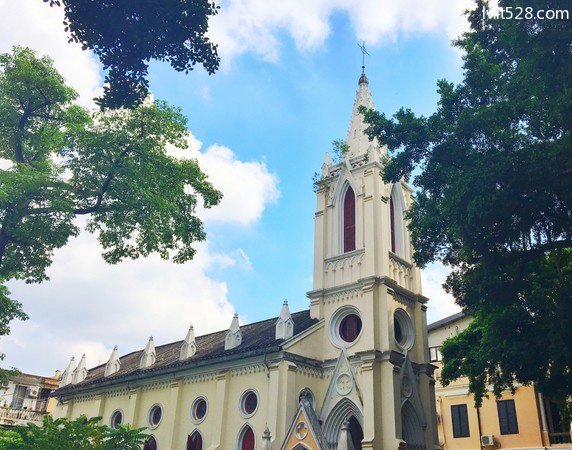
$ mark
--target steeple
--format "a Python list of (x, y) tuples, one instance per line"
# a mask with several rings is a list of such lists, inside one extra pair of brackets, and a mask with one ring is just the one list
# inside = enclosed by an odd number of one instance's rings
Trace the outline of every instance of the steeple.
[(141, 357), (140, 364), (140, 369), (144, 369), (150, 367), (155, 363), (156, 359), (156, 354), (154, 342), (152, 336), (151, 336)]
[(118, 348), (116, 344), (114, 347), (109, 359), (106, 365), (105, 372), (104, 376), (106, 377), (111, 375), (119, 371), (120, 369), (120, 360), (118, 352)]
[(186, 337), (181, 346), (180, 353), (180, 360), (184, 360), (190, 358), (195, 354), (197, 349), (196, 344), (193, 325), (191, 325), (186, 336)]
[(86, 358), (85, 354), (83, 354), (78, 365), (74, 371), (73, 374), (73, 384), (76, 384), (83, 381), (86, 378), (87, 374), (86, 362)]
[(232, 320), (229, 330), (226, 336), (225, 343), (225, 350), (229, 350), (239, 346), (242, 342), (242, 337), (239, 323), (238, 314), (235, 313)]
[(361, 155), (366, 153), (368, 149), (375, 142), (370, 142), (368, 136), (364, 133), (367, 126), (363, 120), (363, 116), (359, 111), (359, 107), (363, 106), (369, 109), (374, 109), (374, 104), (369, 86), (368, 79), (363, 71), (358, 81), (358, 88), (355, 99), (347, 138), (346, 142), (349, 147), (349, 157)]
[(291, 317), (287, 301), (285, 300), (282, 307), (280, 315), (276, 323), (275, 338), (278, 339), (287, 339), (293, 336), (294, 327), (294, 323)]
[(73, 379), (75, 367), (75, 357), (71, 357), (70, 361), (67, 367), (63, 373), (61, 379), (61, 383), (60, 383), (62, 387), (67, 385), (73, 382)]

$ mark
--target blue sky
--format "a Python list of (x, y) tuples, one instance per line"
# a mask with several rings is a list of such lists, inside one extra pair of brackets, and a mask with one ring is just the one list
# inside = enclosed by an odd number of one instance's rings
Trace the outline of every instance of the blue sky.
[[(461, 79), (461, 55), (449, 42), (465, 26), (459, 13), (463, 4), (452, 0), (363, 2), (358, 5), (345, 1), (280, 2), (257, 0), (226, 0), (213, 28), (213, 41), (219, 42), (223, 65), (213, 77), (199, 69), (187, 75), (174, 72), (167, 64), (153, 63), (150, 70), (150, 86), (154, 97), (182, 107), (189, 120), (191, 152), (226, 197), (217, 209), (203, 214), (208, 234), (207, 242), (201, 245), (195, 261), (180, 267), (154, 258), (108, 266), (101, 261), (96, 241), (85, 233), (55, 254), (49, 282), (33, 286), (12, 282), (11, 289), (30, 315), (30, 321), (14, 324), (11, 336), (0, 340), (0, 351), (8, 354), (5, 365), (14, 365), (24, 371), (46, 374), (65, 367), (70, 356), (86, 352), (89, 366), (105, 362), (114, 344), (119, 344), (121, 354), (144, 346), (149, 335), (154, 335), (157, 344), (183, 338), (191, 322), (199, 334), (228, 327), (235, 310), (245, 322), (277, 316), (283, 299), (289, 299), (292, 311), (309, 307), (305, 293), (312, 287), (314, 194), (311, 181), (332, 141), (346, 136), (361, 66), (361, 54), (356, 43), (365, 38), (370, 55), (366, 60), (366, 71), (377, 108), (390, 115), (402, 106), (427, 115), (437, 107), (436, 81), (442, 77), (454, 82)], [(53, 58), (56, 66), (81, 95), (80, 102), (89, 107), (93, 97), (101, 88), (102, 74), (96, 57), (68, 44), (61, 26), (61, 13), (40, 2), (12, 2), (0, 0), (0, 11), (6, 19), (0, 26), (0, 51), (5, 52), (14, 44), (28, 45)], [(424, 293), (430, 297), (429, 320), (436, 320), (457, 310), (452, 301), (439, 287), (447, 271), (438, 265), (424, 270)], [(21, 19), (36, 24), (33, 31), (17, 25)]]
[[(346, 16), (339, 14), (332, 18), (332, 33), (322, 49), (309, 53), (300, 53), (289, 36), (283, 36), (279, 63), (269, 63), (251, 55), (242, 56), (228, 72), (222, 71), (212, 77), (200, 72), (189, 76), (174, 73), (167, 64), (154, 64), (151, 73), (151, 88), (156, 97), (182, 106), (194, 135), (206, 145), (215, 144), (229, 145), (241, 159), (264, 159), (269, 169), (279, 176), (280, 200), (269, 208), (255, 227), (209, 226), (211, 240), (216, 248), (239, 246), (248, 254), (256, 269), (247, 274), (230, 271), (213, 272), (214, 276), (223, 277), (228, 283), (238, 310), (247, 312), (249, 319), (261, 319), (275, 314), (277, 302), (286, 297), (294, 310), (307, 307), (305, 292), (311, 289), (313, 242), (313, 217), (315, 202), (311, 182), (314, 172), (320, 170), (325, 152), (330, 150), (333, 139), (345, 138), (361, 68), (361, 53)], [(366, 58), (366, 70), (377, 108), (390, 115), (403, 106), (422, 114), (431, 114), (437, 103), (436, 80), (443, 78), (457, 82), (461, 76), (459, 54), (451, 50), (449, 42), (441, 36), (413, 35), (392, 44), (369, 47), (370, 56)]]

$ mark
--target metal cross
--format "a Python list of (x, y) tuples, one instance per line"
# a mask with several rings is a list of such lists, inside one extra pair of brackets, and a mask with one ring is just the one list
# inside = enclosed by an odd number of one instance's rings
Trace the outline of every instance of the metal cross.
[(370, 55), (367, 51), (365, 45), (365, 41), (363, 41), (361, 45), (358, 42), (358, 47), (359, 47), (362, 53), (362, 73), (364, 73), (365, 69), (365, 55), (371, 56)]

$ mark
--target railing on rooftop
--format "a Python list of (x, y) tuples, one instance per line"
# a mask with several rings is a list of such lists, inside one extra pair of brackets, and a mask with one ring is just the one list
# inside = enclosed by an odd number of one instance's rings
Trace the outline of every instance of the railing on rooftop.
[(37, 424), (42, 424), (43, 418), (48, 412), (43, 411), (39, 411), (24, 409), (20, 409), (7, 407), (0, 407), (0, 425), (24, 425), (30, 422)]
[(557, 444), (567, 444), (572, 443), (571, 435), (570, 432), (558, 432), (556, 433), (549, 433), (550, 444), (552, 445)]

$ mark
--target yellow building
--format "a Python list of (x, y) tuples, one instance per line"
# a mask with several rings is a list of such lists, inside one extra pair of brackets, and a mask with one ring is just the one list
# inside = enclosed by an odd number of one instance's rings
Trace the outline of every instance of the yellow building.
[(59, 387), (61, 374), (59, 371), (52, 377), (45, 377), (37, 375), (22, 373), (15, 374), (7, 381), (0, 385), (0, 426), (5, 427), (24, 425), (31, 422), (41, 427), (44, 415), (49, 414), (53, 411), (55, 404), (55, 399), (50, 397), (51, 393)]
[(440, 382), (441, 355), (439, 350), (444, 340), (457, 334), (466, 328), (472, 319), (461, 312), (428, 325), (430, 360), (440, 368), (436, 372), (437, 381), (436, 389), (439, 441), (444, 450), (464, 450), (484, 448), (529, 449), (543, 449), (547, 448), (572, 449), (570, 429), (570, 424), (563, 421), (555, 403), (546, 398), (533, 386), (517, 386), (515, 394), (505, 391), (500, 399), (496, 399), (491, 391), (489, 398), (485, 398), (481, 407), (475, 409), (473, 396), (468, 393), (468, 379), (460, 379), (443, 388)]
[(55, 394), (58, 400), (55, 414), (60, 417), (99, 416), (111, 427), (121, 422), (149, 428), (150, 437), (145, 450), (212, 450), (297, 449), (345, 450), (372, 449), (395, 450), (402, 448), (421, 450), (437, 448), (433, 368), (429, 362), (426, 320), (426, 298), (421, 295), (420, 272), (411, 259), (412, 250), (404, 215), (411, 201), (411, 189), (406, 183), (384, 184), (381, 173), (388, 150), (365, 137), (363, 117), (357, 109), (361, 106), (374, 107), (367, 77), (361, 74), (347, 138), (348, 151), (340, 161), (333, 161), (327, 153), (322, 169), (322, 178), (317, 185), (317, 206), (315, 214), (314, 280), (309, 309), (291, 314), (285, 302), (278, 317), (242, 326), (235, 315), (228, 330), (196, 337), (191, 326), (184, 340), (156, 347), (151, 337), (145, 349), (120, 357), (116, 347), (106, 364), (87, 370), (85, 358), (70, 365), (63, 375), (63, 386)]

